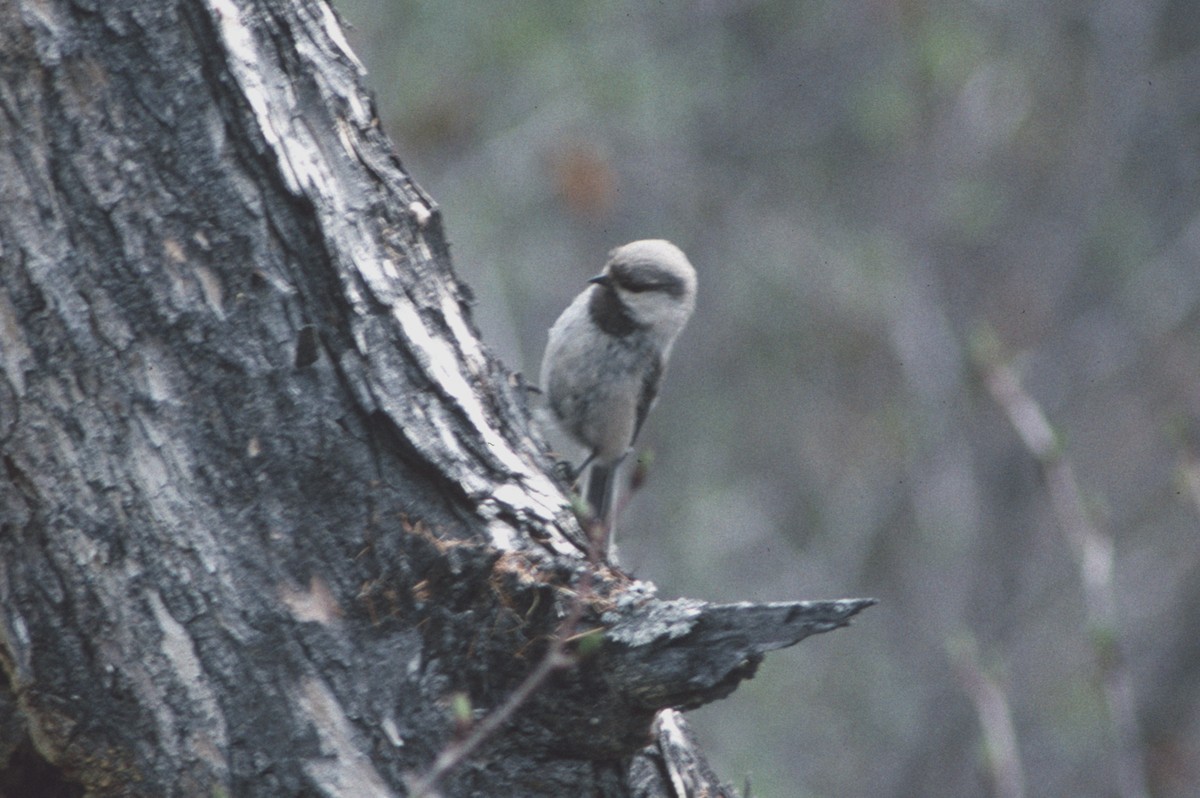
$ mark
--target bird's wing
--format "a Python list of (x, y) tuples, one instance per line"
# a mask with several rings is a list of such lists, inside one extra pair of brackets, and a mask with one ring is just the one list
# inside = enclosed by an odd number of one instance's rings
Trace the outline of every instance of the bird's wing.
[(636, 421), (633, 435), (630, 441), (631, 445), (636, 440), (644, 422), (657, 396), (658, 390), (663, 372), (663, 361), (661, 357), (656, 357), (649, 368), (645, 371), (636, 410)]

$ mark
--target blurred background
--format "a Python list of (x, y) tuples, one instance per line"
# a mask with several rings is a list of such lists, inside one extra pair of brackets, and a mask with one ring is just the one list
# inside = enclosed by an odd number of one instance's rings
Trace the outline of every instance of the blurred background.
[[(648, 481), (623, 514), (621, 545), (625, 566), (671, 595), (720, 600), (779, 600), (874, 596), (882, 601), (852, 627), (775, 654), (732, 697), (688, 716), (723, 778), (760, 796), (1200, 796), (1200, 233), (1200, 8), (1191, 0), (1072, 2), (962, 0), (606, 2), (602, 3), (337, 0), (404, 165), (443, 207), (457, 271), (477, 292), (476, 318), (490, 347), (512, 368), (536, 378), (547, 327), (614, 246), (639, 237), (669, 237), (689, 254), (700, 275), (700, 301), (639, 444), (655, 453)], [(1036, 423), (1040, 408), (1056, 435), (1041, 463), (1009, 418)]]

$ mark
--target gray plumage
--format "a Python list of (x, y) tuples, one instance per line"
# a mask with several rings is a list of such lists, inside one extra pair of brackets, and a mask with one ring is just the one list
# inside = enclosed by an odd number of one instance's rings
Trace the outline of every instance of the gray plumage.
[(539, 379), (557, 425), (588, 450), (591, 469), (585, 496), (604, 525), (611, 530), (616, 471), (635, 440), (656, 397), (674, 341), (690, 317), (695, 304), (696, 274), (683, 252), (666, 240), (641, 240), (613, 249), (601, 274), (594, 277), (551, 327)]

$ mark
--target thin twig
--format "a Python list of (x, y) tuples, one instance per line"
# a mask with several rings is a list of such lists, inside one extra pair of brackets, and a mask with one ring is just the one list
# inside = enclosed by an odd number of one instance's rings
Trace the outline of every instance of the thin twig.
[(582, 573), (578, 589), (573, 593), (567, 614), (550, 638), (549, 647), (536, 666), (501, 704), (476, 723), (465, 737), (446, 746), (427, 770), (421, 775), (406, 779), (406, 785), (410, 798), (436, 798), (435, 788), (442, 778), (459, 766), (485, 742), (500, 730), (535, 693), (553, 673), (576, 663), (576, 657), (566, 651), (567, 645), (591, 632), (577, 633), (577, 629), (592, 591), (593, 572), (599, 561), (596, 531), (589, 532), (589, 567)]
[(441, 778), (464, 762), (479, 746), (497, 732), (534, 693), (553, 672), (573, 664), (574, 659), (563, 650), (563, 642), (556, 638), (551, 644), (551, 648), (522, 682), (504, 702), (475, 725), (467, 736), (445, 748), (425, 774), (409, 782), (408, 787), (411, 798), (425, 798), (432, 795), (432, 791)]
[(998, 345), (979, 347), (975, 355), (987, 389), (1004, 413), (1031, 455), (1041, 464), (1052, 508), (1076, 561), (1084, 594), (1087, 617), (1097, 658), (1103, 678), (1104, 694), (1115, 740), (1115, 765), (1118, 794), (1124, 798), (1144, 798), (1149, 794), (1145, 779), (1145, 765), (1137, 719), (1132, 677), (1120, 654), (1114, 567), (1114, 548), (1111, 538), (1092, 521), (1085, 507), (1073, 467), (1040, 406), (1026, 391), (1012, 367), (1000, 361)]
[(960, 681), (975, 707), (983, 736), (994, 787), (993, 794), (999, 798), (1025, 798), (1024, 771), (1017, 742), (1017, 737), (1007, 694), (998, 682), (988, 676), (980, 665), (974, 639), (970, 637), (955, 639), (950, 648), (950, 656)]

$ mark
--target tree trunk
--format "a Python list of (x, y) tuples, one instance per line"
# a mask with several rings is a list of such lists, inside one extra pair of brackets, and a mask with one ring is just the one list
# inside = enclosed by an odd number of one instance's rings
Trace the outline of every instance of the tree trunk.
[(510, 696), (553, 649), (569, 655), (472, 755), (448, 769), (438, 788), (446, 795), (668, 795), (722, 791), (672, 712), (724, 696), (751, 674), (764, 652), (846, 623), (867, 601), (722, 606), (655, 599), (652, 588), (594, 560), (525, 406), (524, 386), (481, 346), (470, 318), (468, 293), (452, 273), (438, 208), (403, 171), (360, 84), (363, 74), (327, 4), (313, 0), (11, 0), (0, 5), (0, 454), (0, 790), (9, 795), (402, 796), (436, 758)]

